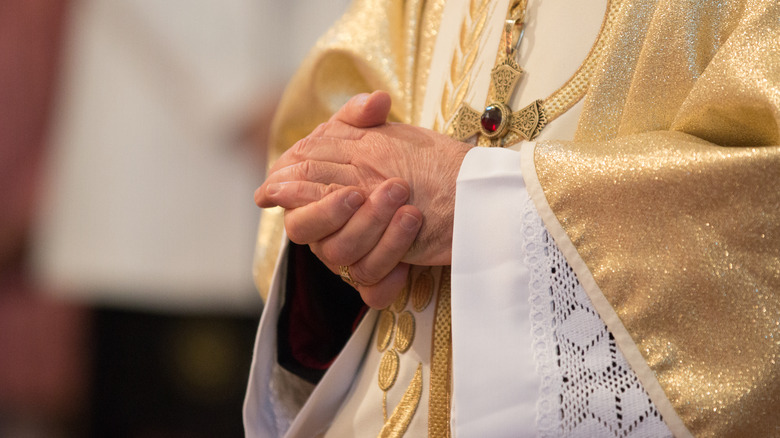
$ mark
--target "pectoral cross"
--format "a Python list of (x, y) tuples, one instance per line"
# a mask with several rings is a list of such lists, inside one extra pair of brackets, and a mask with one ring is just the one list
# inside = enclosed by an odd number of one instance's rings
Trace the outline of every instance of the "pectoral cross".
[(486, 108), (482, 111), (477, 111), (465, 103), (458, 109), (448, 130), (448, 134), (454, 138), (463, 141), (479, 133), (478, 142), (479, 146), (503, 146), (506, 142), (507, 136), (522, 139), (533, 140), (545, 126), (547, 121), (541, 100), (537, 100), (519, 111), (513, 112), (508, 103), (523, 72), (515, 60), (515, 52), (522, 38), (525, 12), (525, 0), (517, 3), (514, 7), (518, 12), (510, 12), (511, 18), (506, 20), (504, 36), (505, 46), (504, 60), (491, 70), (491, 79)]

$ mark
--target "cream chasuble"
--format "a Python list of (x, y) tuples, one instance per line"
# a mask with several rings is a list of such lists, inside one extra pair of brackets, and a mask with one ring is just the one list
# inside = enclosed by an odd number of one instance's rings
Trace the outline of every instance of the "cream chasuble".
[[(738, 1), (703, 4), (667, 0), (653, 1), (614, 1), (590, 67), (582, 115), (573, 142), (546, 141), (524, 144), (520, 163), (525, 184), (545, 224), (645, 389), (675, 436), (772, 436), (780, 432), (779, 306), (775, 291), (780, 290), (780, 160), (778, 121), (780, 117), (780, 6), (774, 0)], [(486, 77), (495, 57), (495, 26), (486, 18), (504, 15), (504, 2), (463, 2), (451, 21), (448, 15), (456, 3), (372, 1), (357, 1), (344, 18), (320, 42), (290, 84), (275, 123), (272, 158), (306, 134), (355, 93), (384, 88), (392, 94), (394, 120), (445, 129), (457, 99), (483, 109), (487, 83), (470, 77), (473, 73)], [(409, 328), (407, 304), (391, 314), (370, 312), (333, 366), (348, 375), (328, 372), (290, 430), (291, 435), (325, 431), (345, 400), (354, 400), (360, 384), (349, 390), (355, 372), (368, 373), (378, 387), (377, 417), (394, 417), (393, 409), (411, 398), (424, 405), (425, 389), (414, 389), (419, 368), (397, 361), (391, 372), (381, 371), (389, 351), (405, 353), (420, 343), (419, 359), (427, 351), (417, 336), (428, 336), (433, 303), (412, 315), (419, 330), (414, 340), (396, 334)], [(272, 333), (280, 298), (272, 293), (263, 317), (245, 412), (249, 436), (261, 424), (275, 424), (265, 397), (271, 377), (272, 348), (261, 342), (263, 331)], [(281, 229), (270, 211), (264, 218), (259, 238), (255, 275), (261, 291), (266, 288)], [(442, 406), (430, 403), (427, 420), (412, 412), (407, 426), (439, 435), (430, 423)], [(459, 360), (453, 360), (453, 423), (460, 421), (458, 382), (479, 377), (459, 378)], [(458, 356), (458, 295), (453, 295), (453, 358)], [(450, 50), (442, 50), (437, 34), (456, 26)], [(442, 61), (451, 82), (431, 90)], [(366, 344), (383, 358), (360, 363)], [(465, 75), (455, 58), (470, 65)], [(433, 288), (448, 280), (446, 276), (433, 280)], [(546, 130), (564, 123), (566, 113)], [(432, 388), (422, 372), (422, 387)], [(525, 97), (522, 82), (516, 95)], [(428, 271), (418, 267), (415, 278)], [(386, 326), (394, 327), (384, 341)], [(428, 420), (427, 428), (413, 423)], [(435, 370), (429, 380), (437, 385)], [(586, 26), (571, 27), (583, 33)]]
[[(441, 290), (440, 268), (414, 267), (409, 287), (399, 302), (380, 313), (375, 342), (370, 345), (355, 384), (327, 436), (389, 436), (378, 433), (395, 408), (411, 410), (402, 399), (415, 381), (418, 363), (421, 371), (422, 391), (406, 431), (409, 436), (436, 436), (429, 424), (441, 416), (453, 423), (451, 428), (461, 436), (500, 436), (509, 432), (515, 436), (531, 436), (535, 434), (536, 404), (539, 385), (531, 350), (532, 343), (527, 289), (529, 277), (520, 262), (501, 274), (492, 269), (494, 284), (476, 274), (476, 269), (465, 269), (470, 274), (459, 277), (465, 281), (460, 287), (452, 284), (452, 376), (453, 400), (442, 408), (453, 411), (453, 419), (431, 412), (430, 408), (441, 409), (440, 402), (430, 395), (436, 376), (431, 370), (436, 299), (427, 307), (413, 304), (417, 298)], [(460, 25), (441, 25), (434, 49), (420, 121), (421, 126), (442, 128), (462, 103), (484, 108), (492, 69), (501, 46), (509, 2), (457, 0), (447, 2), (442, 13), (442, 22)], [(520, 108), (542, 96), (550, 95), (571, 77), (588, 53), (599, 32), (606, 9), (606, 0), (591, 0), (577, 8), (567, 8), (569, 2), (545, 0), (529, 3), (528, 24), (517, 58), (527, 70), (511, 100), (512, 108)], [(571, 138), (576, 128), (579, 107), (549, 126), (543, 137)], [(415, 320), (413, 348), (396, 353), (393, 347), (399, 341), (404, 316)], [(398, 373), (391, 388), (383, 392), (377, 381), (382, 372)], [(503, 248), (522, 260), (520, 248), (510, 246), (506, 236)], [(484, 241), (476, 227), (463, 238)], [(489, 234), (498, 229), (486, 222), (477, 226)], [(394, 336), (387, 347), (379, 348), (386, 333)], [(481, 262), (471, 253), (466, 265), (475, 266)], [(501, 263), (502, 256), (494, 247), (491, 260)], [(496, 318), (496, 311), (511, 309), (508, 316)], [(578, 26), (579, 33), (566, 32), (574, 26)], [(396, 321), (386, 329), (383, 321)], [(458, 100), (458, 89), (467, 93)], [(463, 41), (466, 36), (474, 39), (467, 44)], [(508, 291), (508, 297), (502, 297), (500, 291)], [(462, 221), (469, 214), (457, 215)], [(388, 363), (399, 363), (388, 369)], [(379, 415), (379, 405), (385, 415)]]

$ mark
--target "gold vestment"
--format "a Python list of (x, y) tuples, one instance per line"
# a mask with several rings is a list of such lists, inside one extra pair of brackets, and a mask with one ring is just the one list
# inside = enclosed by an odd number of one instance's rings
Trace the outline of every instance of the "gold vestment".
[[(543, 220), (671, 430), (678, 436), (780, 436), (780, 165), (780, 4), (775, 0), (725, 0), (718, 2), (690, 2), (678, 0), (624, 0), (612, 22), (612, 29), (590, 81), (576, 137), (572, 142), (545, 141), (525, 150), (523, 175)], [(413, 124), (420, 119), (421, 100), (443, 1), (357, 0), (340, 22), (320, 40), (288, 87), (274, 123), (270, 147), (272, 160), (330, 116), (352, 95), (383, 88), (393, 97), (392, 119)], [(281, 231), (280, 212), (271, 210), (263, 218), (254, 268), (259, 289), (266, 290)]]

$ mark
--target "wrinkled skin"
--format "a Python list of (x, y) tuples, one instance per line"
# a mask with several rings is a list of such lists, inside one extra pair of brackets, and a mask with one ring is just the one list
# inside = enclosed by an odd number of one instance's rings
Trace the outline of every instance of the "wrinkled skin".
[(409, 263), (423, 265), (445, 265), (450, 263), (451, 255), (455, 181), (462, 161), (471, 146), (430, 130), (409, 125), (385, 122), (390, 108), (390, 97), (383, 92), (355, 96), (330, 119), (292, 147), (274, 164), (267, 179), (254, 195), (259, 207), (282, 206), (285, 210), (285, 227), (289, 238), (296, 243), (309, 245), (315, 255), (336, 274), (340, 265), (350, 266), (350, 273), (365, 302), (373, 307), (384, 307), (392, 302), (405, 283)]

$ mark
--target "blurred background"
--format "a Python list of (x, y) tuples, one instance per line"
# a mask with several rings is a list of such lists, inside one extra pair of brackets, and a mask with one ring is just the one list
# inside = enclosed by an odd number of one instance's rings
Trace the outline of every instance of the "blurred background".
[(345, 10), (348, 0), (113, 0), (1, 0), (0, 5), (0, 437), (242, 437), (241, 408), (262, 303), (251, 279), (251, 261), (259, 214), (251, 195), (263, 178), (265, 143), (270, 120), (284, 84), (316, 39)]

